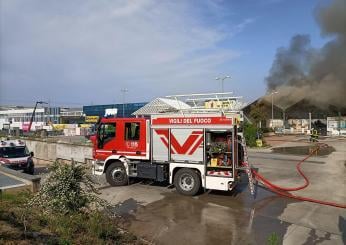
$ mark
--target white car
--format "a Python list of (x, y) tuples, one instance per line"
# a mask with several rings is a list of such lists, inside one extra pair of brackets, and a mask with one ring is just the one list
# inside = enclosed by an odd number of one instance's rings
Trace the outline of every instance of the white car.
[(34, 163), (32, 159), (33, 155), (33, 152), (30, 152), (24, 142), (20, 140), (2, 140), (0, 143), (0, 165), (3, 166), (16, 170), (22, 170), (26, 173), (30, 174), (34, 174)]

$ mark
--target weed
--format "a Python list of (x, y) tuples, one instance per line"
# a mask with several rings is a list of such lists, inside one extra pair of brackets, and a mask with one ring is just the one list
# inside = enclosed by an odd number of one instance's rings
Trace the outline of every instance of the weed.
[(270, 234), (267, 240), (267, 244), (270, 245), (279, 245), (279, 235), (278, 237), (277, 233), (274, 232)]

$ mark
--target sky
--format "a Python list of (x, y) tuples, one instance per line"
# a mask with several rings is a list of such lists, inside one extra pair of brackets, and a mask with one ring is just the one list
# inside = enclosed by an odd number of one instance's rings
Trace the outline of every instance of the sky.
[(265, 81), (278, 48), (287, 46), (292, 36), (299, 34), (310, 34), (312, 46), (319, 48), (329, 40), (321, 35), (313, 13), (318, 5), (324, 5), (330, 1), (298, 0), (227, 0), (140, 0), (136, 1), (124, 0), (0, 0), (0, 105), (30, 105), (39, 100), (49, 101), (51, 105), (78, 106), (96, 104), (122, 103), (123, 99), (121, 90), (127, 88), (126, 102), (145, 102), (161, 96), (176, 94), (221, 92), (221, 83), (214, 78), (228, 75), (232, 77), (224, 81), (225, 91), (232, 91), (235, 95), (244, 97), (245, 101), (250, 102), (266, 93), (266, 85)]

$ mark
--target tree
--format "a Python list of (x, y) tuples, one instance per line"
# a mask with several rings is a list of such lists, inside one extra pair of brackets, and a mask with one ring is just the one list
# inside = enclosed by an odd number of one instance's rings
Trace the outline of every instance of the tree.
[(266, 114), (264, 108), (264, 104), (260, 102), (257, 102), (257, 103), (251, 106), (249, 115), (252, 120), (254, 121), (257, 126), (259, 126), (260, 122), (267, 119)]

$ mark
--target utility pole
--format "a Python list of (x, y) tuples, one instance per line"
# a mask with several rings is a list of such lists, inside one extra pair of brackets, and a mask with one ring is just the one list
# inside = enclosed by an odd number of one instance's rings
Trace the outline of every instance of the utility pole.
[(221, 80), (221, 91), (223, 94), (224, 90), (224, 80), (228, 78), (231, 78), (231, 76), (227, 75), (228, 76), (220, 77), (216, 77), (215, 80)]
[(124, 119), (125, 111), (125, 93), (129, 92), (128, 91), (128, 89), (124, 88), (125, 89), (121, 89), (121, 91), (123, 95), (122, 98), (123, 96), (123, 101), (122, 112), (123, 110), (122, 116)]

